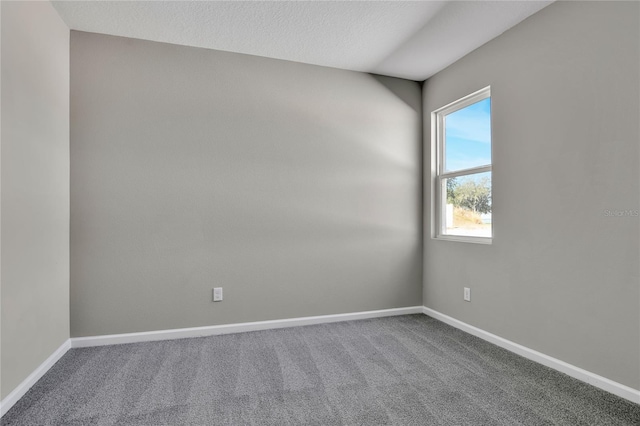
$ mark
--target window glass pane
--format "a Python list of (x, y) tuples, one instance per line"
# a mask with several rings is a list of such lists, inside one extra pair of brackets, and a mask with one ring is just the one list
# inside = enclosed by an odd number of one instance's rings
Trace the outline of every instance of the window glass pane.
[(491, 99), (487, 98), (445, 116), (445, 134), (444, 165), (445, 171), (454, 171), (482, 166), (491, 164)]
[(446, 190), (446, 202), (443, 210), (444, 234), (449, 235), (485, 237), (492, 238), (491, 191), (491, 171), (469, 175), (461, 176), (455, 178), (443, 179), (443, 195)]

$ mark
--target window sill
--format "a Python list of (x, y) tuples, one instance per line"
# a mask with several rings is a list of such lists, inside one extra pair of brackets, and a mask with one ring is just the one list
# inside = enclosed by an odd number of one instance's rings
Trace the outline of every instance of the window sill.
[(435, 240), (450, 241), (468, 243), (480, 244), (491, 245), (492, 243), (492, 238), (484, 237), (461, 236), (453, 235), (440, 235), (431, 238)]

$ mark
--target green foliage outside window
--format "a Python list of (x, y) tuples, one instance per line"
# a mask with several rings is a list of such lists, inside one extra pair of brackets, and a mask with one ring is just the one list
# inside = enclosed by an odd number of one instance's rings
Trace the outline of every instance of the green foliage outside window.
[(465, 209), (478, 213), (491, 213), (491, 182), (489, 176), (483, 176), (477, 179), (466, 179), (459, 181), (455, 178), (451, 178), (446, 180), (447, 199), (447, 203)]

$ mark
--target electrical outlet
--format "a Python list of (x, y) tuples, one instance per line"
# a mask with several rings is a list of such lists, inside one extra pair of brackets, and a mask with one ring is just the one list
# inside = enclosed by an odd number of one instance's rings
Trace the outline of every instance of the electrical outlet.
[(223, 299), (223, 287), (213, 288), (213, 301), (215, 302), (222, 301)]
[(465, 287), (464, 290), (464, 300), (470, 302), (471, 300), (471, 293), (470, 288)]

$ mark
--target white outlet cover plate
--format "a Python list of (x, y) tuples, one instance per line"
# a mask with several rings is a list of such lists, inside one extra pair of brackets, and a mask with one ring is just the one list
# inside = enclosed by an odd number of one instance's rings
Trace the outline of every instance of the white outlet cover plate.
[(213, 301), (222, 301), (223, 299), (223, 290), (220, 286), (220, 288), (214, 288), (213, 291)]

